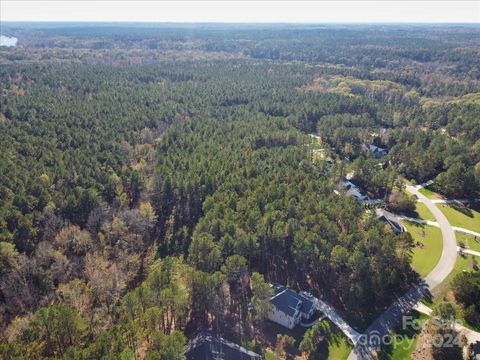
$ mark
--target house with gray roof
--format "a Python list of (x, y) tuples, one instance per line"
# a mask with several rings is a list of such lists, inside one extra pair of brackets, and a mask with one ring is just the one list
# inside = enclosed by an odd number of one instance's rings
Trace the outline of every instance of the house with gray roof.
[(268, 316), (270, 320), (283, 326), (289, 329), (293, 329), (303, 319), (309, 319), (315, 311), (315, 306), (311, 298), (303, 293), (298, 293), (282, 285), (272, 284), (271, 287), (273, 288), (275, 295), (269, 300), (272, 305), (272, 309)]
[(364, 148), (367, 153), (376, 158), (380, 158), (387, 155), (387, 150), (383, 148), (377, 146), (373, 144), (364, 144)]
[(405, 228), (398, 217), (391, 213), (383, 209), (377, 209), (377, 219), (384, 222), (390, 226), (393, 232), (397, 234), (405, 231)]
[(362, 191), (359, 186), (358, 186), (350, 180), (346, 178), (344, 178), (337, 182), (336, 187), (334, 191), (337, 195), (343, 194), (346, 196), (352, 197), (358, 201), (361, 204), (365, 206), (377, 206), (383, 202), (381, 199), (371, 199), (366, 195)]
[(353, 197), (360, 202), (369, 200), (367, 195), (363, 194), (360, 188), (355, 184), (351, 181), (345, 178), (342, 178), (337, 184), (337, 186), (338, 190), (345, 194), (347, 196), (351, 196)]

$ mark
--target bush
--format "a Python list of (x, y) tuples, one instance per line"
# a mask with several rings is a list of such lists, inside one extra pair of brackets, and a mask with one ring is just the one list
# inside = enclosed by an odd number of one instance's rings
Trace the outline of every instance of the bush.
[(410, 196), (403, 192), (394, 192), (389, 196), (388, 201), (388, 208), (394, 212), (407, 214), (411, 214), (415, 212), (416, 205), (416, 201), (413, 196)]

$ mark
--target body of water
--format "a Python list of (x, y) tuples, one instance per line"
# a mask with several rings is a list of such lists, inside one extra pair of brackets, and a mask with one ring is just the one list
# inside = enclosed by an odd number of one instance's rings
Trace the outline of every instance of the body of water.
[(16, 46), (18, 39), (15, 37), (11, 37), (3, 35), (0, 35), (0, 46), (8, 46), (6, 47)]

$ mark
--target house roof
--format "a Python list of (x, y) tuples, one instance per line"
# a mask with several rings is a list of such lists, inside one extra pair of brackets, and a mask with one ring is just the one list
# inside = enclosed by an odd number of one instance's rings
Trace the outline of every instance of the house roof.
[(364, 145), (366, 149), (366, 150), (371, 152), (372, 154), (377, 155), (385, 155), (387, 152), (387, 150), (383, 148), (377, 146), (373, 144), (366, 144)]
[(404, 229), (402, 224), (400, 220), (393, 214), (385, 210), (378, 210), (378, 219), (387, 223), (392, 227), (393, 231), (398, 233), (403, 232)]
[(342, 181), (341, 179), (339, 186), (344, 191), (347, 196), (353, 196), (358, 199), (361, 200), (367, 200), (368, 198), (367, 196), (363, 194), (358, 186), (349, 180), (348, 181), (345, 177)]
[(314, 304), (312, 300), (301, 294), (297, 295), (302, 299), (302, 305), (300, 311), (306, 314), (308, 314), (314, 306)]
[(312, 301), (306, 297), (284, 286), (276, 284), (271, 284), (276, 294), (269, 301), (279, 310), (292, 317), (294, 316), (297, 310), (303, 313), (308, 314), (314, 305)]
[(238, 345), (224, 339), (219, 336), (206, 331), (201, 331), (195, 338), (190, 341), (185, 354), (187, 360), (262, 360), (261, 356)]
[(294, 317), (296, 313), (300, 308), (302, 303), (298, 298), (292, 295), (294, 292), (288, 289), (286, 289), (281, 292), (270, 299), (270, 302), (279, 310), (291, 317)]

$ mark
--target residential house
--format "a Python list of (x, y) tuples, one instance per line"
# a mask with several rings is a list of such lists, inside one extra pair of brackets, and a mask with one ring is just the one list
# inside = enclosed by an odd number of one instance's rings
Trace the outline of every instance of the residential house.
[(272, 305), (272, 310), (268, 316), (270, 320), (283, 326), (289, 329), (293, 329), (303, 319), (309, 319), (315, 311), (315, 305), (312, 298), (304, 293), (298, 293), (282, 285), (273, 284), (270, 286), (274, 289), (275, 295), (269, 300)]
[(377, 218), (382, 221), (383, 221), (389, 225), (392, 229), (394, 233), (400, 233), (405, 231), (405, 227), (402, 224), (399, 218), (392, 213), (382, 209), (377, 209)]
[(365, 151), (375, 158), (380, 158), (387, 155), (387, 149), (382, 148), (372, 144), (364, 144), (363, 146)]
[(368, 200), (368, 196), (364, 195), (361, 191), (359, 187), (349, 180), (348, 181), (345, 177), (344, 179), (340, 180), (338, 184), (337, 183), (337, 188), (341, 191), (347, 196), (352, 196), (358, 200), (359, 201), (366, 201)]
[(364, 195), (359, 187), (351, 181), (346, 178), (344, 178), (337, 183), (337, 188), (333, 191), (338, 195), (342, 193), (347, 196), (352, 196), (364, 206), (377, 206), (384, 202), (380, 199), (371, 199), (366, 195)]

